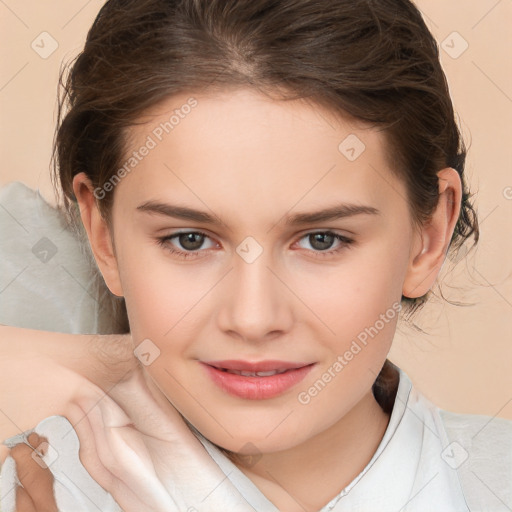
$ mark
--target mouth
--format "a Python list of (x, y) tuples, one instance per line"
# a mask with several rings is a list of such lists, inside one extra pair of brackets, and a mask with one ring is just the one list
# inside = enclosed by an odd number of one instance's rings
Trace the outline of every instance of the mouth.
[(259, 371), (255, 372), (240, 370), (234, 370), (222, 368), (217, 368), (218, 370), (238, 375), (249, 377), (265, 377), (283, 373), (290, 370), (281, 370)]
[(231, 360), (224, 361), (212, 361), (200, 362), (213, 382), (224, 391), (231, 395), (246, 399), (257, 400), (272, 398), (281, 394), (293, 387), (305, 377), (316, 363), (293, 362), (270, 360), (254, 362)]

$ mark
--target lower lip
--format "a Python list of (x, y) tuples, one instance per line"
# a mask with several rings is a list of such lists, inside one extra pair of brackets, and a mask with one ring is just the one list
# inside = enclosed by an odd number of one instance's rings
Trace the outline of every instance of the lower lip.
[(223, 390), (230, 394), (244, 399), (259, 400), (271, 398), (283, 393), (304, 379), (306, 375), (312, 368), (314, 364), (295, 369), (292, 369), (282, 373), (264, 377), (251, 377), (239, 375), (220, 370), (207, 364), (201, 363), (204, 366), (213, 382)]

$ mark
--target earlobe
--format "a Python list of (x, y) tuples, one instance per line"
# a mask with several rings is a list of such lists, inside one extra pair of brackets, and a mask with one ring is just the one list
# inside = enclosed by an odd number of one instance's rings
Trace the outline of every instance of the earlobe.
[(117, 260), (114, 249), (108, 224), (102, 216), (98, 208), (96, 199), (94, 195), (94, 190), (90, 180), (83, 171), (73, 178), (73, 190), (78, 202), (80, 209), (80, 213), (83, 224), (87, 233), (93, 254), (99, 269), (110, 291), (117, 296), (123, 296), (119, 273)]
[(456, 170), (451, 168), (445, 168), (437, 173), (439, 184), (439, 196), (438, 203), (431, 217), (417, 232), (410, 256), (409, 264), (403, 285), (402, 294), (410, 299), (424, 296), (433, 285), (445, 260), (446, 255), (460, 211), (461, 206), (462, 190), (460, 177)]

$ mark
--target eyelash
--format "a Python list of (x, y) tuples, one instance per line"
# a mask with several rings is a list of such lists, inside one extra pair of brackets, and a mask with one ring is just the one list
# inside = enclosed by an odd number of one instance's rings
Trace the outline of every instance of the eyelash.
[[(200, 250), (192, 251), (181, 251), (170, 247), (167, 242), (174, 238), (184, 234), (195, 234), (210, 238), (206, 233), (199, 231), (184, 231), (157, 238), (157, 243), (172, 254), (182, 259), (199, 258), (198, 254), (205, 251)], [(354, 241), (342, 235), (329, 231), (313, 231), (306, 234), (299, 238), (299, 241), (309, 236), (316, 234), (332, 235), (340, 242), (340, 246), (336, 249), (332, 250), (316, 251), (312, 251), (315, 255), (315, 257), (323, 258), (331, 256), (338, 253), (347, 248), (349, 248)]]

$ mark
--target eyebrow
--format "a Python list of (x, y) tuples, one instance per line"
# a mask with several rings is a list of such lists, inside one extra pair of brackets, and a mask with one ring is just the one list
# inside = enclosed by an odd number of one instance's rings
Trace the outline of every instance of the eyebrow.
[[(316, 223), (361, 215), (379, 215), (380, 211), (374, 207), (361, 205), (343, 203), (320, 210), (312, 212), (303, 212), (290, 215), (284, 214), (285, 225), (289, 226), (293, 226)], [(208, 224), (214, 225), (223, 224), (219, 218), (206, 212), (193, 209), (187, 207), (168, 204), (156, 201), (147, 201), (136, 208), (138, 211)]]

